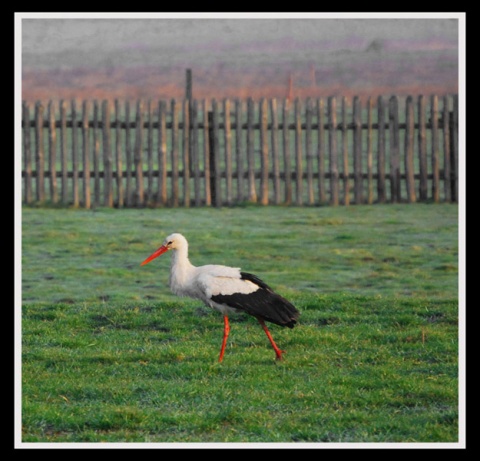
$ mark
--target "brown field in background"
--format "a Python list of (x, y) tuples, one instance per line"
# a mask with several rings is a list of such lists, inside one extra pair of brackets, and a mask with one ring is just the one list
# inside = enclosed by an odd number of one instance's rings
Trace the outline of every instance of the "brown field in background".
[(22, 99), (31, 102), (35, 100), (88, 99), (180, 99), (186, 96), (186, 69), (191, 69), (193, 77), (193, 97), (198, 99), (249, 98), (289, 98), (323, 97), (332, 95), (351, 96), (405, 95), (458, 93), (458, 51), (450, 42), (437, 49), (431, 49), (424, 43), (414, 43), (407, 52), (395, 49), (363, 50), (356, 52), (329, 52), (317, 57), (291, 53), (288, 58), (280, 58), (281, 52), (256, 54), (236, 62), (224, 53), (221, 60), (211, 58), (208, 53), (175, 62), (163, 62), (157, 54), (153, 60), (150, 54), (135, 62), (132, 54), (117, 53), (110, 62), (99, 59), (95, 62), (90, 62), (85, 55), (69, 59), (64, 54), (49, 62), (38, 57), (33, 65), (24, 64), (22, 72)]
[[(357, 95), (362, 97), (395, 94), (399, 96), (405, 95), (458, 93), (458, 82), (456, 78), (450, 78), (443, 81), (436, 79), (422, 77), (421, 72), (407, 72), (403, 77), (375, 76), (359, 79), (355, 82), (329, 75), (322, 76), (322, 72), (309, 70), (299, 71), (231, 71), (231, 75), (223, 71), (193, 70), (193, 97), (198, 99), (249, 98), (290, 98), (323, 97), (333, 95), (352, 96)], [(148, 68), (95, 70), (78, 68), (67, 70), (27, 70), (23, 72), (22, 89), (22, 99), (29, 101), (42, 100), (101, 99), (180, 99), (185, 97), (186, 68), (166, 71)]]

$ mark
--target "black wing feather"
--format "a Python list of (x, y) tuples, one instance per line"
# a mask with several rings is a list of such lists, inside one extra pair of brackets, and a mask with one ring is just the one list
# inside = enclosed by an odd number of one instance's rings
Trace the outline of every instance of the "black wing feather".
[(242, 310), (249, 314), (278, 325), (285, 326), (293, 328), (300, 314), (293, 304), (273, 291), (266, 283), (253, 274), (241, 272), (241, 279), (249, 281), (257, 285), (259, 289), (249, 294), (241, 294), (239, 293), (227, 295), (214, 295), (211, 299), (220, 304), (225, 304), (230, 307)]

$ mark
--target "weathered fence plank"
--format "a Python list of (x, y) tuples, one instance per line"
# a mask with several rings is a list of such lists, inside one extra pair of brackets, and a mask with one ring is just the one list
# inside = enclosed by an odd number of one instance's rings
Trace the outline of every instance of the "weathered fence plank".
[(242, 104), (240, 100), (236, 100), (235, 105), (235, 119), (236, 123), (235, 132), (235, 137), (236, 141), (235, 146), (236, 157), (237, 179), (237, 199), (239, 203), (243, 202), (245, 198), (244, 191), (244, 147), (242, 129), (242, 121), (243, 115)]
[[(73, 98), (71, 101), (72, 127), (72, 163), (73, 175), (72, 179), (73, 197), (73, 206), (78, 208), (79, 204), (79, 165), (78, 142), (78, 136), (77, 111), (76, 102)], [(112, 206), (113, 201), (105, 204), (107, 206)], [(108, 139), (110, 141), (109, 133), (107, 133)], [(112, 195), (112, 201), (113, 199), (113, 193)]]
[(377, 110), (378, 128), (377, 159), (377, 199), (380, 204), (386, 202), (386, 192), (385, 153), (386, 139), (385, 116), (385, 102), (382, 96), (379, 96), (377, 100)]
[(413, 158), (414, 158), (414, 118), (413, 101), (411, 96), (408, 96), (406, 102), (406, 118), (405, 141), (405, 151), (404, 156), (406, 181), (407, 197), (408, 202), (412, 203), (416, 201)]
[(267, 119), (268, 115), (267, 110), (267, 101), (263, 98), (260, 102), (259, 112), (260, 134), (260, 151), (261, 169), (260, 167), (261, 175), (260, 188), (261, 192), (260, 197), (260, 203), (263, 205), (268, 205), (269, 201), (269, 189), (268, 185), (269, 177), (269, 167), (268, 148), (267, 125)]
[(206, 100), (203, 100), (203, 117), (204, 131), (203, 135), (204, 141), (204, 173), (205, 195), (205, 204), (209, 207), (212, 203), (212, 199), (210, 183), (210, 172), (211, 168), (210, 163), (210, 137), (209, 135), (210, 131), (209, 120), (210, 118), (208, 104)]
[[(90, 174), (90, 154), (89, 131), (89, 102), (84, 100), (82, 107), (82, 148), (83, 156), (82, 154), (83, 164), (83, 207), (87, 209), (91, 208)], [(123, 207), (123, 201), (122, 204)]]
[(103, 142), (103, 150), (104, 172), (104, 206), (109, 207), (113, 207), (113, 168), (111, 144), (110, 131), (110, 106), (109, 101), (105, 100), (102, 102)]
[(159, 170), (158, 177), (158, 189), (157, 202), (164, 207), (167, 203), (167, 143), (166, 120), (166, 101), (160, 101), (158, 107), (158, 166)]
[[(341, 108), (337, 108), (337, 97), (329, 97), (326, 109), (323, 99), (296, 99), (291, 110), (289, 100), (283, 100), (280, 108), (276, 100), (218, 101), (175, 100), (144, 104), (140, 99), (136, 104), (136, 115), (131, 114), (128, 100), (123, 107), (117, 99), (113, 106), (107, 101), (79, 104), (73, 98), (68, 105), (60, 100), (58, 118), (52, 101), (45, 105), (38, 101), (32, 118), (27, 101), (22, 104), (23, 166), (23, 199), (25, 203), (45, 202), (84, 207), (111, 206), (213, 206), (233, 205), (247, 200), (262, 203), (307, 205), (340, 204), (339, 189), (342, 180), (342, 204), (387, 202), (386, 179), (390, 181), (389, 202), (458, 201), (458, 99), (457, 95), (429, 96), (428, 116), (424, 96), (399, 98), (394, 95), (388, 101), (388, 107), (381, 96), (374, 103), (370, 97), (362, 104), (359, 97), (353, 97), (351, 111), (347, 98), (341, 97)], [(110, 115), (110, 107), (114, 106), (115, 114)], [(388, 158), (389, 172), (385, 171)]]
[(350, 203), (350, 194), (349, 171), (348, 144), (348, 133), (347, 110), (347, 98), (342, 96), (342, 120), (341, 124), (342, 148), (343, 172), (343, 189), (344, 205), (348, 206)]
[(373, 141), (372, 114), (373, 110), (372, 107), (372, 99), (369, 97), (367, 101), (367, 203), (372, 204), (374, 199), (373, 194)]
[(451, 145), (450, 149), (451, 169), (451, 200), (457, 203), (458, 199), (458, 178), (459, 156), (458, 124), (459, 122), (459, 108), (458, 95), (453, 95), (453, 106), (452, 115), (450, 118), (451, 122), (450, 127), (450, 135)]
[(324, 100), (320, 97), (317, 101), (317, 150), (318, 172), (318, 200), (320, 205), (326, 204), (327, 198), (326, 200), (325, 184), (325, 125)]
[[(99, 128), (99, 110), (98, 101), (94, 100), (93, 129), (93, 142), (94, 146), (93, 155), (94, 193), (94, 201), (93, 206), (96, 207), (100, 205), (100, 172), (99, 168), (100, 164), (100, 151)], [(66, 162), (66, 148), (63, 144), (65, 137), (66, 136), (62, 135), (62, 175), (65, 174), (65, 180), (62, 180), (62, 194), (63, 196), (64, 185), (66, 182), (66, 168), (64, 171), (63, 166)], [(62, 117), (62, 128), (61, 132), (63, 135), (67, 128), (64, 125), (65, 117)], [(65, 197), (61, 200), (65, 203), (67, 202), (67, 197)], [(63, 160), (65, 154), (65, 161)], [(63, 107), (62, 103), (60, 107)]]
[(147, 132), (147, 182), (146, 203), (151, 204), (154, 199), (153, 180), (154, 170), (153, 161), (154, 157), (153, 146), (153, 111), (152, 102), (150, 99), (147, 103), (147, 125), (148, 123)]
[(329, 126), (329, 159), (330, 181), (330, 204), (336, 207), (339, 203), (339, 179), (337, 157), (337, 135), (336, 131), (337, 127), (336, 101), (336, 97), (333, 96), (328, 98)]
[(144, 204), (144, 191), (142, 150), (143, 146), (143, 129), (144, 131), (143, 122), (143, 103), (139, 100), (136, 106), (136, 128), (135, 137), (134, 160), (136, 182), (135, 183), (135, 205), (141, 208)]
[(312, 120), (313, 114), (312, 103), (309, 97), (306, 102), (306, 123), (305, 146), (306, 157), (307, 163), (307, 203), (312, 206), (315, 202), (314, 200), (313, 179), (314, 174), (313, 169), (313, 157), (312, 134)]
[(248, 170), (248, 201), (254, 203), (257, 201), (257, 197), (255, 185), (255, 169), (254, 146), (254, 102), (252, 98), (249, 98), (247, 102), (247, 148)]
[(281, 189), (280, 171), (278, 129), (278, 119), (277, 106), (276, 99), (272, 99), (270, 103), (271, 119), (271, 139), (272, 161), (273, 177), (274, 199), (274, 204), (279, 205), (281, 202)]
[(124, 203), (123, 176), (122, 171), (123, 171), (122, 158), (121, 133), (120, 106), (119, 101), (115, 99), (115, 156), (116, 174), (117, 196), (117, 201), (118, 207), (123, 207)]
[(431, 95), (431, 118), (432, 130), (431, 128), (432, 142), (431, 162), (432, 170), (432, 197), (435, 203), (439, 201), (439, 151), (438, 153), (439, 145), (438, 113), (438, 97), (435, 95)]
[(223, 101), (223, 105), (224, 135), (224, 146), (225, 162), (226, 184), (226, 201), (227, 205), (231, 205), (233, 203), (232, 190), (232, 164), (231, 141), (231, 132), (230, 109), (230, 102), (227, 98)]
[(360, 98), (355, 97), (353, 101), (353, 106), (354, 144), (353, 150), (354, 154), (353, 162), (354, 176), (354, 198), (356, 204), (361, 204), (363, 201), (363, 186), (362, 163), (362, 120), (361, 116), (362, 110)]
[(296, 173), (295, 177), (296, 181), (296, 205), (301, 206), (303, 203), (303, 176), (302, 153), (302, 134), (301, 105), (301, 101), (297, 98), (295, 101), (295, 109), (294, 113), (295, 121), (295, 159), (296, 167), (295, 171)]
[(45, 200), (44, 183), (44, 152), (43, 129), (43, 121), (44, 107), (39, 101), (35, 106), (35, 149), (36, 179), (36, 200), (41, 203)]
[[(215, 196), (212, 192), (212, 199), (216, 207), (220, 207), (222, 204), (221, 172), (220, 165), (220, 144), (219, 121), (219, 110), (217, 100), (212, 100), (212, 121), (213, 143), (210, 145), (211, 149), (210, 153), (211, 163), (211, 167), (213, 167), (213, 174), (211, 174), (211, 179), (213, 179), (215, 186)], [(212, 153), (212, 146), (213, 144), (213, 156)]]
[(219, 131), (218, 108), (217, 100), (213, 99), (211, 106), (211, 112), (209, 112), (209, 135), (210, 143), (209, 141), (210, 163), (210, 182), (212, 202), (216, 207), (220, 207), (222, 204), (221, 180), (219, 151)]
[(192, 117), (191, 121), (192, 131), (192, 144), (191, 149), (193, 166), (194, 188), (195, 206), (201, 206), (201, 183), (200, 168), (199, 145), (199, 138), (198, 115), (198, 101), (194, 100), (192, 105), (192, 109), (191, 113)]
[(131, 141), (130, 118), (130, 106), (129, 101), (126, 101), (125, 106), (125, 112), (124, 116), (125, 120), (125, 156), (126, 170), (125, 193), (125, 203), (127, 207), (131, 207), (134, 203), (133, 196), (132, 176), (133, 164)]
[(30, 108), (27, 102), (25, 100), (23, 103), (23, 120), (24, 124), (23, 129), (23, 158), (24, 164), (23, 168), (24, 172), (24, 201), (28, 204), (32, 202), (32, 173), (31, 154), (30, 125)]
[(443, 97), (443, 133), (444, 165), (444, 195), (447, 202), (451, 201), (451, 168), (450, 143), (451, 145), (450, 136), (450, 116), (448, 100), (448, 96)]
[(284, 202), (288, 205), (292, 203), (292, 186), (291, 165), (290, 146), (290, 142), (289, 121), (290, 115), (289, 100), (285, 98), (283, 105), (283, 147), (284, 167), (285, 189), (285, 198)]
[(183, 147), (182, 151), (183, 165), (183, 198), (184, 196), (183, 205), (186, 207), (190, 207), (190, 140), (191, 136), (190, 127), (190, 107), (189, 100), (185, 99), (183, 105)]
[(398, 97), (392, 96), (389, 101), (389, 124), (390, 146), (390, 174), (391, 196), (391, 201), (394, 203), (401, 201), (400, 184), (400, 151), (399, 128)]
[(172, 178), (171, 182), (172, 192), (172, 206), (176, 208), (179, 204), (179, 181), (178, 142), (179, 135), (178, 134), (178, 111), (176, 102), (173, 98), (171, 101), (171, 123), (172, 127), (171, 134), (171, 156)]
[(50, 176), (49, 180), (50, 184), (50, 199), (52, 203), (56, 204), (58, 201), (57, 183), (56, 170), (56, 137), (55, 114), (55, 110), (54, 105), (51, 100), (48, 105), (48, 135), (49, 141), (49, 172)]
[(420, 95), (418, 101), (418, 123), (419, 127), (418, 134), (418, 145), (419, 167), (419, 199), (424, 202), (427, 198), (428, 181), (427, 160), (426, 128), (425, 101), (423, 95)]

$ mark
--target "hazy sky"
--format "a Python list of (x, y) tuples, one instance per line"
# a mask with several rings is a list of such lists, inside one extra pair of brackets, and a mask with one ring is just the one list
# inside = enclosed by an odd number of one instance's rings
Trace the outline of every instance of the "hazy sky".
[(438, 38), (456, 40), (458, 36), (458, 21), (454, 19), (320, 19), (316, 18), (298, 19), (211, 19), (204, 18), (176, 19), (134, 19), (52, 19), (37, 18), (22, 20), (22, 48), (24, 65), (34, 65), (42, 56), (71, 51), (94, 51), (98, 54), (104, 54), (124, 48), (139, 48), (158, 49), (208, 45), (213, 43), (233, 45), (238, 44), (272, 41), (284, 38), (292, 38), (298, 41), (316, 41), (325, 44), (336, 41), (344, 42), (341, 46), (352, 46), (376, 39), (409, 40), (413, 39)]

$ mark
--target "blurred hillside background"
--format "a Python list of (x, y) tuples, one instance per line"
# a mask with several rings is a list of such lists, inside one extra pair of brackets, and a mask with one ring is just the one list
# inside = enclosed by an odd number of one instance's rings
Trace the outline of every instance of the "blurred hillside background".
[(457, 19), (418, 18), (396, 19), (239, 18), (235, 19), (201, 18), (177, 19), (156, 17), (151, 19), (50, 19), (38, 18), (22, 20), (22, 99), (29, 101), (80, 98), (94, 99), (181, 98), (185, 97), (185, 72), (188, 67), (193, 72), (193, 97), (198, 98), (295, 97), (341, 95), (408, 95), (458, 92), (459, 27)]

